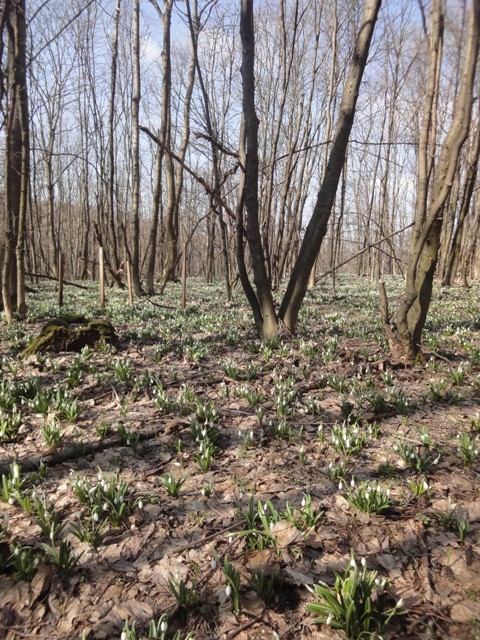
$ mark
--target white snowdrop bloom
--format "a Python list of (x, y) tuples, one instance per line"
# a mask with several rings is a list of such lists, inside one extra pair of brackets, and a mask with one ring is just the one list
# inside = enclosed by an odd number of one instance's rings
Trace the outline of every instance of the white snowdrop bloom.
[(144, 506), (143, 502), (141, 499), (138, 503), (138, 505), (137, 505), (140, 510), (142, 510)]
[(402, 598), (401, 597), (398, 601), (396, 606), (399, 608), (403, 606), (404, 603)]
[(100, 521), (99, 520), (99, 517), (98, 512), (95, 511), (92, 516), (93, 520), (96, 522)]
[(232, 590), (231, 585), (227, 585), (226, 589), (225, 590), (226, 596), (229, 597), (230, 597), (230, 596), (232, 592)]
[(352, 568), (356, 568), (356, 562), (354, 558), (352, 558), (350, 562), (351, 563), (349, 563)]
[(368, 491), (365, 495), (365, 500), (368, 501), (370, 497), (370, 493)]
[(233, 536), (230, 535), (228, 539), (228, 543), (231, 544), (232, 544), (233, 540)]
[(238, 432), (239, 437), (242, 437), (242, 432), (240, 429)]
[(104, 511), (108, 511), (109, 506), (108, 503), (109, 502), (105, 502), (102, 506), (102, 510)]
[(361, 564), (363, 568), (366, 568), (366, 561), (365, 557), (362, 557), (361, 560)]
[(342, 491), (344, 486), (342, 481), (340, 481), (338, 485), (338, 489), (341, 491)]
[(15, 501), (14, 497), (10, 496), (8, 500), (8, 504), (12, 505), (16, 502)]
[(301, 506), (304, 508), (306, 505), (306, 499), (307, 498), (303, 497), (301, 502)]
[(350, 448), (351, 443), (349, 438), (347, 438), (345, 442), (346, 447), (349, 448)]
[(352, 476), (350, 484), (350, 485), (353, 489), (355, 486), (355, 481), (353, 476)]
[(212, 570), (215, 570), (217, 566), (217, 562), (216, 559), (213, 558), (211, 561), (210, 565), (211, 565)]
[(329, 614), (326, 620), (326, 625), (328, 625), (330, 626), (333, 620), (333, 614)]
[(120, 640), (127, 640), (128, 637), (126, 632), (124, 631), (123, 631), (120, 637)]
[(410, 458), (413, 459), (415, 458), (415, 454), (413, 451), (410, 455)]
[(254, 435), (254, 434), (253, 430), (250, 430), (250, 438), (253, 439)]
[(164, 633), (166, 632), (168, 628), (168, 624), (166, 620), (164, 620), (161, 622), (160, 629), (161, 630), (163, 634)]
[(429, 486), (426, 480), (423, 483), (423, 488), (426, 490), (428, 490)]
[(386, 493), (387, 498), (390, 498), (391, 492), (389, 488), (388, 490), (387, 488)]

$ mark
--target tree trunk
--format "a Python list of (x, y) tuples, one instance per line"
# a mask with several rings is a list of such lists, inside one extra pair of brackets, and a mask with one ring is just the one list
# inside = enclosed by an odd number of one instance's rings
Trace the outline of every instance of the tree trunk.
[(133, 233), (132, 242), (133, 246), (132, 257), (132, 278), (134, 291), (137, 296), (142, 295), (142, 289), (140, 275), (140, 179), (139, 134), (139, 107), (141, 96), (139, 46), (140, 42), (139, 27), (139, 17), (140, 11), (139, 0), (133, 0), (132, 48), (133, 76), (133, 93), (131, 107), (132, 129), (131, 151), (132, 161), (132, 219)]
[(6, 169), (5, 174), (5, 224), (3, 244), (4, 248), (2, 271), (2, 296), (7, 322), (13, 321), (13, 314), (17, 309), (21, 315), (26, 312), (25, 293), (25, 269), (24, 265), (26, 216), (29, 178), (29, 134), (26, 59), (26, 29), (25, 0), (11, 0), (4, 6), (8, 36), (8, 80), (10, 101), (8, 107), (5, 146)]
[(299, 311), (306, 292), (309, 276), (325, 236), (344, 162), (356, 107), (360, 84), (367, 61), (372, 36), (381, 4), (381, 0), (366, 0), (354, 52), (340, 106), (340, 114), (330, 152), (325, 177), (322, 182), (312, 216), (308, 226), (280, 308), (280, 317), (291, 332), (295, 331)]
[[(431, 191), (432, 195), (423, 220), (423, 206), (417, 209), (414, 232), (411, 245), (404, 298), (396, 314), (395, 322), (398, 333), (398, 341), (390, 343), (394, 349), (399, 349), (405, 358), (412, 359), (418, 355), (421, 347), (421, 338), (431, 299), (433, 280), (436, 267), (445, 206), (451, 191), (458, 164), (461, 149), (468, 135), (470, 125), (473, 99), (473, 91), (479, 46), (480, 26), (480, 2), (473, 0), (467, 40), (467, 45), (460, 88), (456, 101), (452, 123), (443, 143), (437, 165)], [(434, 26), (439, 19), (440, 6), (437, 0), (432, 5), (432, 22)], [(428, 195), (422, 187), (422, 202), (426, 201)], [(419, 177), (423, 178), (422, 167), (419, 167)]]
[(451, 286), (457, 274), (461, 250), (463, 243), (465, 222), (470, 208), (477, 176), (480, 151), (480, 127), (477, 125), (473, 148), (469, 159), (467, 172), (464, 185), (460, 210), (456, 227), (453, 234), (451, 248), (447, 259), (443, 284), (447, 286)]
[(254, 59), (255, 53), (253, 11), (253, 0), (242, 0), (240, 22), (240, 29), (242, 45), (242, 63), (241, 70), (243, 90), (243, 113), (245, 128), (246, 155), (245, 160), (245, 179), (243, 199), (246, 212), (246, 234), (251, 257), (255, 287), (262, 319), (261, 334), (266, 337), (276, 334), (278, 330), (278, 322), (271, 289), (271, 284), (267, 274), (265, 262), (265, 255), (260, 233), (259, 220), (258, 182), (259, 172), (258, 149), (258, 127), (259, 123), (255, 109), (255, 88)]

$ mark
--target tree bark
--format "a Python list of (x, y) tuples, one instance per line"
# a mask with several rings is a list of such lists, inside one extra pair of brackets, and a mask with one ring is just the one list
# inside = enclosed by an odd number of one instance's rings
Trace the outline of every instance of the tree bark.
[(133, 232), (132, 243), (133, 247), (132, 254), (132, 276), (134, 291), (136, 296), (142, 295), (142, 288), (140, 274), (140, 179), (139, 134), (139, 108), (141, 96), (140, 71), (140, 56), (139, 47), (140, 43), (139, 26), (139, 17), (140, 13), (139, 0), (133, 0), (132, 46), (133, 80), (133, 92), (131, 106), (132, 130), (131, 150), (132, 164), (132, 220)]
[(5, 225), (3, 239), (4, 250), (2, 269), (2, 299), (7, 322), (12, 322), (15, 310), (22, 314), (26, 313), (25, 292), (25, 241), (29, 175), (29, 134), (26, 59), (26, 29), (25, 0), (9, 0), (4, 7), (8, 37), (8, 85), (10, 100), (8, 105), (5, 141)]
[(297, 260), (293, 269), (280, 309), (280, 317), (291, 332), (295, 331), (299, 311), (307, 289), (308, 279), (326, 232), (342, 171), (355, 112), (360, 85), (366, 65), (372, 37), (382, 0), (366, 0), (362, 19), (340, 106), (340, 114), (330, 152), (326, 172), (319, 191), (311, 219), (307, 227)]
[[(422, 223), (423, 208), (417, 208), (414, 232), (411, 245), (404, 298), (396, 313), (395, 322), (399, 338), (399, 345), (406, 359), (414, 359), (420, 351), (422, 334), (430, 304), (434, 277), (437, 261), (445, 206), (451, 191), (457, 169), (460, 153), (469, 131), (472, 110), (473, 92), (479, 47), (480, 29), (480, 2), (473, 0), (467, 40), (467, 45), (460, 88), (455, 104), (453, 119), (442, 146), (431, 189), (431, 199)], [(432, 6), (432, 21), (434, 26), (438, 20), (439, 4), (437, 0)], [(418, 171), (423, 180), (422, 168)], [(422, 192), (423, 201), (427, 196)]]
[(258, 182), (259, 171), (258, 150), (258, 127), (259, 123), (255, 108), (255, 82), (254, 67), (255, 51), (253, 9), (253, 0), (242, 0), (241, 4), (240, 27), (242, 46), (242, 63), (241, 70), (243, 91), (242, 95), (243, 113), (245, 128), (245, 145), (246, 149), (245, 164), (245, 180), (243, 197), (246, 214), (246, 234), (251, 257), (255, 287), (262, 318), (261, 334), (266, 337), (276, 334), (279, 328), (271, 288), (271, 284), (266, 271), (264, 250), (260, 233), (259, 218)]

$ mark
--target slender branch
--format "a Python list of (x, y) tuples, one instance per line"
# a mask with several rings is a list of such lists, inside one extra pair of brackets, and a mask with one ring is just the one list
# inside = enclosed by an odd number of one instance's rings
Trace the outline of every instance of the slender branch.
[(214, 198), (225, 210), (231, 219), (235, 221), (235, 214), (231, 208), (208, 182), (192, 169), (173, 151), (166, 145), (152, 132), (145, 126), (140, 125), (139, 129), (147, 135), (168, 154), (183, 167), (185, 171), (191, 175), (199, 184), (201, 184), (208, 194)]

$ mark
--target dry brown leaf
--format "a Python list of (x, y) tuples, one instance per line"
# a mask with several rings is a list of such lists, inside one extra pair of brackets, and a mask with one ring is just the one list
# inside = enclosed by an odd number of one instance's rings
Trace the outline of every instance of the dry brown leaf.
[(465, 600), (465, 601), (455, 604), (452, 608), (450, 614), (453, 621), (460, 623), (470, 623), (476, 620), (480, 620), (480, 603), (469, 600)]
[(303, 540), (305, 534), (297, 529), (293, 524), (286, 520), (281, 520), (275, 523), (274, 523), (270, 530), (270, 535), (277, 538), (279, 543), (279, 546), (285, 548), (294, 543)]

